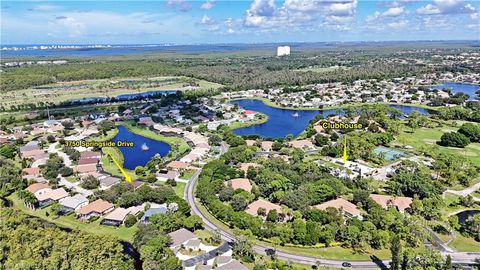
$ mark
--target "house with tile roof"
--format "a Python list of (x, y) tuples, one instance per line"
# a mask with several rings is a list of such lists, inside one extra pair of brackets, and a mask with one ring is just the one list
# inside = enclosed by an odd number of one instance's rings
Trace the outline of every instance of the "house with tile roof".
[(59, 200), (67, 197), (68, 193), (62, 188), (58, 188), (58, 189), (51, 190), (47, 192), (40, 194), (36, 197), (40, 206), (44, 206), (54, 202), (59, 201)]
[(116, 208), (105, 216), (101, 222), (102, 225), (119, 226), (124, 222), (127, 216), (131, 212), (127, 209), (123, 208)]
[(47, 183), (34, 183), (26, 188), (25, 190), (29, 191), (31, 193), (36, 197), (40, 195), (48, 192), (52, 190)]
[(393, 207), (397, 209), (399, 212), (403, 213), (410, 208), (413, 199), (409, 197), (397, 197), (386, 195), (371, 194), (369, 197), (383, 208), (388, 209), (389, 207)]
[(333, 200), (332, 200), (313, 206), (316, 208), (321, 210), (325, 210), (329, 208), (334, 208), (338, 210), (345, 216), (350, 218), (351, 217), (355, 217), (360, 219), (361, 220), (363, 219), (360, 211), (357, 207), (357, 206), (350, 202), (342, 198), (338, 198)]
[(247, 192), (251, 192), (252, 188), (252, 186), (248, 178), (236, 178), (236, 179), (232, 179), (226, 182), (225, 181), (226, 185), (231, 187), (235, 190), (240, 189), (247, 191)]
[(258, 210), (261, 208), (265, 209), (265, 212), (268, 213), (272, 210), (277, 210), (278, 213), (282, 213), (282, 209), (280, 205), (275, 204), (261, 198), (253, 202), (248, 205), (245, 211), (249, 214), (253, 216), (258, 216)]
[(190, 240), (197, 239), (198, 241), (198, 237), (192, 232), (184, 228), (175, 231), (167, 234), (170, 238), (171, 242), (170, 247), (173, 249), (179, 249), (182, 245), (186, 243)]
[(95, 216), (100, 216), (109, 212), (113, 210), (115, 206), (111, 203), (107, 201), (101, 200), (103, 199), (99, 199), (82, 207), (76, 210), (76, 212), (79, 217), (79, 218), (87, 220)]

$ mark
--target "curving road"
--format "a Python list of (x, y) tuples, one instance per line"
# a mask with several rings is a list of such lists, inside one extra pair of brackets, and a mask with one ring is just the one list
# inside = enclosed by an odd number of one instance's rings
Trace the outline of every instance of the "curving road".
[[(195, 200), (194, 193), (194, 188), (202, 169), (200, 169), (190, 179), (186, 186), (184, 196), (194, 213), (202, 218), (206, 229), (211, 230), (218, 230), (223, 240), (229, 242), (235, 241), (235, 237), (230, 233), (219, 228), (206, 217), (199, 209)], [(346, 260), (337, 260), (318, 258), (310, 256), (295, 254), (278, 250), (275, 253), (276, 257), (281, 260), (299, 263), (309, 265), (319, 265), (337, 268), (342, 268), (342, 264)], [(476, 263), (480, 260), (480, 253), (454, 252), (442, 251), (443, 256), (450, 255), (453, 263), (462, 265), (463, 269), (470, 269), (470, 265)], [(360, 261), (348, 260), (352, 268), (373, 269), (389, 269), (389, 264), (390, 260), (381, 260), (373, 257), (371, 261)], [(253, 250), (259, 254), (268, 256), (267, 251), (273, 248), (261, 245), (254, 245)]]

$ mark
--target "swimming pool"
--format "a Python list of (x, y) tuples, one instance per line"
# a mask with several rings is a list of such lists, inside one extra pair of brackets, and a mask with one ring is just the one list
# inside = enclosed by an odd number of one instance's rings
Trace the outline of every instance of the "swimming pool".
[(386, 148), (388, 147), (378, 146), (380, 147), (376, 147), (373, 151), (376, 155), (379, 155), (383, 153), (386, 160), (393, 161), (405, 156), (406, 156), (406, 153), (402, 151), (396, 149)]

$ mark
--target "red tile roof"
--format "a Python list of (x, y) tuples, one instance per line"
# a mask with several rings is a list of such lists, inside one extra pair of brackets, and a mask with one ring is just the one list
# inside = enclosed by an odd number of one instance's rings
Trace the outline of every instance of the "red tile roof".
[(344, 199), (340, 198), (332, 200), (331, 200), (315, 206), (314, 207), (321, 210), (325, 210), (328, 208), (334, 208), (338, 210), (342, 210), (348, 213), (353, 216), (357, 216), (361, 214), (361, 213), (356, 206), (352, 203)]
[(25, 168), (21, 171), (25, 174), (28, 175), (32, 175), (39, 174), (40, 172), (40, 168), (36, 167), (34, 168)]
[(89, 214), (93, 212), (99, 213), (101, 214), (114, 207), (114, 205), (109, 202), (105, 201), (101, 199), (99, 199), (87, 205), (80, 208), (77, 212), (80, 214), (85, 215)]
[(50, 188), (48, 184), (44, 183), (35, 183), (31, 185), (26, 188), (26, 190), (32, 193), (34, 193), (42, 189)]
[(254, 216), (257, 216), (257, 212), (259, 208), (264, 208), (266, 211), (267, 214), (270, 210), (276, 209), (278, 213), (282, 212), (281, 207), (281, 206), (272, 203), (263, 199), (258, 199), (247, 206), (246, 212)]
[(369, 197), (383, 208), (387, 208), (392, 205), (396, 206), (400, 212), (404, 212), (406, 210), (405, 209), (409, 208), (412, 202), (412, 198), (408, 197), (397, 197), (386, 195), (371, 194)]

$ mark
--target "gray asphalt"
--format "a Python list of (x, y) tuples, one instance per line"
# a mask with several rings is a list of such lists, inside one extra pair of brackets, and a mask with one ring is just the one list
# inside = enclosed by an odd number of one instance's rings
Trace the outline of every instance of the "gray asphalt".
[(195, 265), (199, 263), (201, 264), (205, 261), (207, 261), (216, 257), (217, 256), (222, 254), (230, 250), (230, 246), (227, 242), (223, 242), (222, 245), (211, 251), (200, 255), (190, 259), (183, 261), (182, 265), (185, 267), (190, 267)]

